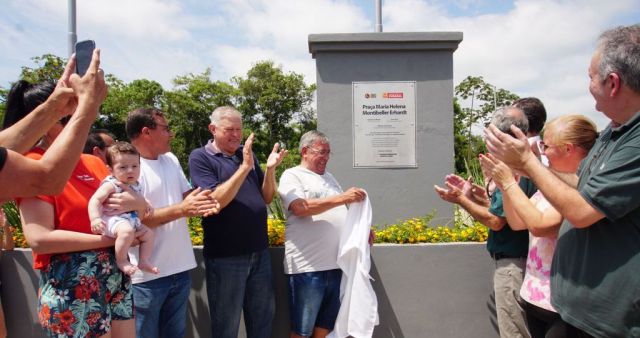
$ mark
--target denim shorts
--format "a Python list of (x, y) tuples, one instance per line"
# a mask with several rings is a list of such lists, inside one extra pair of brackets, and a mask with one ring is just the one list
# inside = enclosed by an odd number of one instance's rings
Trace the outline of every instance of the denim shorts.
[(340, 306), (340, 287), (342, 272), (339, 268), (333, 270), (302, 273), (287, 275), (288, 283), (291, 329), (295, 333), (301, 336), (310, 337), (313, 332), (313, 327), (318, 327), (330, 330), (333, 330)]
[(118, 269), (112, 249), (94, 250), (53, 255), (47, 269), (41, 271), (39, 295), (38, 314), (40, 323), (49, 337), (97, 337), (107, 334), (110, 330), (112, 320), (127, 320), (133, 318), (133, 306), (131, 284), (130, 278)]

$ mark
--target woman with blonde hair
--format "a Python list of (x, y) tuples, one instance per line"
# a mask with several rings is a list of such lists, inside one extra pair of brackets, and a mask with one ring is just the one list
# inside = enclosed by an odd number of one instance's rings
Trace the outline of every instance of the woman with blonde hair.
[[(480, 161), (484, 170), (490, 172), (497, 186), (503, 193), (505, 212), (509, 226), (514, 230), (523, 230), (528, 229), (530, 233), (528, 254), (525, 275), (520, 293), (522, 298), (526, 302), (525, 307), (529, 329), (533, 338), (543, 337), (547, 338), (567, 336), (567, 329), (560, 317), (551, 304), (550, 299), (550, 276), (551, 264), (557, 240), (558, 231), (563, 220), (559, 212), (547, 201), (539, 190), (529, 199), (517, 184), (519, 177), (505, 164), (491, 155), (480, 155)], [(598, 137), (595, 123), (581, 115), (567, 115), (553, 119), (546, 124), (543, 133), (543, 141), (539, 142), (542, 154), (547, 156), (550, 169), (568, 182), (577, 183), (577, 173), (581, 162), (586, 156)]]

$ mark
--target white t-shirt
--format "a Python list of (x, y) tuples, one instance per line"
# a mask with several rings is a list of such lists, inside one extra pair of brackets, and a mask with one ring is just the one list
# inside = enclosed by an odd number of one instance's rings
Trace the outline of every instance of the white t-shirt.
[[(138, 270), (132, 277), (132, 283), (140, 283), (171, 275), (195, 268), (196, 263), (192, 245), (189, 234), (186, 218), (180, 218), (173, 221), (151, 229), (155, 235), (153, 252), (151, 256), (151, 263), (159, 268), (160, 272), (158, 275)], [(183, 200), (183, 193), (189, 191), (191, 187), (184, 174), (175, 155), (167, 153), (159, 156), (157, 160), (152, 160), (141, 158), (141, 172), (139, 182), (142, 188), (142, 194), (151, 204), (154, 210), (179, 203)], [(138, 263), (138, 246), (129, 249), (129, 257), (133, 265)]]
[(278, 191), (287, 214), (287, 218), (285, 234), (285, 248), (284, 269), (286, 274), (291, 274), (338, 269), (337, 260), (340, 237), (347, 214), (347, 209), (345, 205), (338, 206), (316, 215), (304, 217), (298, 217), (290, 213), (288, 209), (291, 202), (297, 199), (315, 199), (328, 197), (342, 193), (342, 188), (331, 174), (326, 172), (321, 176), (301, 166), (297, 166), (286, 170), (281, 176)]

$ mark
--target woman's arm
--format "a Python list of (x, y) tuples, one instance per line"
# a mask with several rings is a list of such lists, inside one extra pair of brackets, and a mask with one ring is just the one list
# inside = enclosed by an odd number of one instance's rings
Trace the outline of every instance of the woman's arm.
[(100, 235), (95, 235), (71, 231), (54, 229), (54, 210), (52, 205), (44, 201), (34, 198), (23, 199), (20, 205), (20, 213), (22, 218), (24, 235), (27, 242), (34, 252), (40, 254), (44, 254), (61, 253), (96, 249), (113, 246), (115, 242), (115, 239)]
[(94, 233), (102, 233), (104, 230), (104, 225), (101, 218), (102, 214), (102, 205), (105, 200), (115, 191), (115, 187), (109, 183), (101, 184), (100, 186), (92, 196), (89, 200), (88, 205), (88, 211), (89, 219), (91, 223), (91, 228)]
[(544, 213), (538, 210), (534, 204), (518, 186), (511, 170), (507, 165), (490, 154), (480, 156), (481, 165), (491, 173), (497, 185), (503, 192), (503, 198), (505, 202), (505, 210), (509, 224), (513, 230), (521, 230), (528, 229), (534, 236), (541, 237), (556, 235), (563, 218), (553, 207), (549, 207)]
[[(556, 209), (550, 206), (543, 212), (539, 211), (535, 205), (528, 199), (526, 199), (526, 195), (520, 190), (521, 196), (516, 197), (511, 196), (514, 210), (532, 234), (537, 237), (551, 237), (556, 236), (563, 220), (563, 218)], [(512, 192), (508, 195), (518, 195), (518, 191)]]
[(0, 206), (0, 225), (2, 228), (1, 232), (2, 234), (2, 245), (1, 249), (5, 251), (10, 251), (14, 249), (15, 244), (13, 240), (11, 228), (9, 223), (6, 218), (3, 210)]
[(69, 79), (75, 67), (75, 58), (73, 55), (69, 59), (63, 73), (54, 90), (44, 103), (39, 105), (23, 118), (10, 127), (0, 131), (0, 145), (21, 154), (26, 152), (54, 125), (62, 118), (73, 113), (77, 103), (75, 98), (73, 89), (68, 87)]
[[(519, 215), (514, 207), (513, 198), (520, 198), (518, 194), (509, 194), (507, 190), (507, 194), (503, 192), (503, 206), (509, 227), (513, 230), (526, 230), (528, 229), (526, 224)], [(510, 190), (518, 190), (526, 197), (522, 191), (516, 183), (514, 186), (510, 187)]]
[[(63, 78), (68, 80), (58, 82), (65, 88), (56, 88), (56, 90), (67, 91), (71, 89), (78, 101), (76, 110), (67, 125), (40, 160), (26, 159), (17, 153), (9, 151), (4, 167), (0, 172), (0, 198), (29, 197), (39, 194), (51, 195), (61, 193), (69, 177), (79, 158), (90, 128), (97, 115), (99, 106), (107, 95), (107, 89), (104, 80), (103, 72), (99, 69), (99, 51), (95, 50), (89, 70), (81, 79), (77, 74), (71, 74), (73, 62), (68, 63)], [(66, 106), (66, 101), (62, 105), (57, 101), (61, 98), (52, 94), (44, 105)]]

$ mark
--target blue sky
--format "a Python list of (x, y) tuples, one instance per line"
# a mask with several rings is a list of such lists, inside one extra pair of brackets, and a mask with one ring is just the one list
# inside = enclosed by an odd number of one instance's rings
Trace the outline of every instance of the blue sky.
[[(213, 79), (228, 81), (232, 76), (243, 75), (257, 61), (271, 59), (286, 70), (302, 73), (309, 84), (315, 82), (315, 64), (308, 51), (307, 36), (318, 33), (372, 32), (374, 23), (374, 0), (214, 0), (77, 0), (78, 39), (94, 39), (103, 52), (103, 69), (125, 81), (143, 78), (157, 81), (169, 90), (172, 86), (171, 80), (180, 75), (202, 72), (211, 67)], [(453, 0), (384, 0), (383, 5), (383, 27), (385, 32), (420, 31), (462, 31), (465, 38), (454, 55), (454, 80), (456, 84), (468, 75), (483, 76), (488, 82), (523, 96), (537, 96), (543, 100), (551, 116), (580, 112), (591, 117), (602, 127), (607, 123), (603, 116), (594, 110), (594, 103), (587, 89), (588, 82), (587, 69), (596, 38), (601, 31), (609, 27), (640, 22), (640, 8), (635, 0), (602, 1), (598, 0)], [(6, 87), (18, 78), (21, 66), (33, 66), (30, 58), (47, 53), (67, 56), (67, 0), (3, 0), (0, 16), (0, 86)]]

